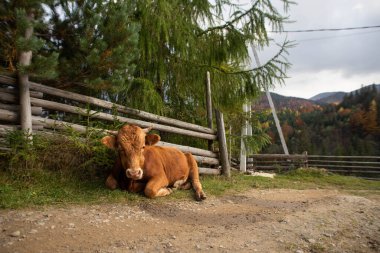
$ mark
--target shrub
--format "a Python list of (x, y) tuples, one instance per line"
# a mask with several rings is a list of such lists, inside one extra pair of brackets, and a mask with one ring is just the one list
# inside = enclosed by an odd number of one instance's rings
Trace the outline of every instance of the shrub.
[(68, 176), (74, 176), (80, 179), (90, 179), (103, 177), (110, 166), (112, 166), (114, 159), (114, 154), (111, 152), (100, 143), (100, 138), (99, 134), (87, 134), (86, 137), (81, 137), (73, 131), (69, 135), (51, 134), (40, 134), (38, 133), (33, 136), (33, 144), (27, 139), (24, 132), (20, 131), (12, 131), (7, 134), (5, 139), (10, 148), (10, 152), (3, 153), (1, 168), (19, 179), (28, 179), (31, 173), (41, 170), (55, 171)]

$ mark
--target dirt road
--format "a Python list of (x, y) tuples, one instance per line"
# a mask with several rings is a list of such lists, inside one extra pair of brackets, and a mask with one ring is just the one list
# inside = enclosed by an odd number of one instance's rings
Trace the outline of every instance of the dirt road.
[(25, 252), (29, 253), (40, 252), (189, 252), (352, 252), (380, 252), (380, 195), (367, 195), (363, 197), (333, 190), (297, 190), (281, 189), (279, 190), (252, 190), (248, 192), (220, 197), (212, 197), (201, 203), (192, 200), (180, 201), (146, 201), (136, 204), (114, 204), (60, 207), (49, 207), (41, 209), (15, 210), (0, 210), (0, 252)]

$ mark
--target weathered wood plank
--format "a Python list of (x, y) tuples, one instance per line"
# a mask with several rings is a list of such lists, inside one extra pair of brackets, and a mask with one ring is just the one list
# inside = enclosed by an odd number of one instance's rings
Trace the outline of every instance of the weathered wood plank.
[(308, 155), (309, 158), (328, 158), (345, 159), (380, 159), (380, 156), (336, 156), (320, 155)]
[(300, 155), (296, 154), (294, 155), (278, 154), (253, 154), (248, 156), (251, 158), (266, 159), (300, 159), (304, 159), (308, 157), (304, 155)]
[(89, 115), (93, 118), (101, 119), (105, 120), (114, 121), (115, 118), (122, 122), (137, 125), (144, 128), (151, 127), (156, 130), (173, 133), (185, 135), (209, 140), (214, 140), (217, 138), (216, 135), (209, 134), (197, 132), (190, 130), (182, 129), (180, 128), (153, 123), (143, 121), (124, 117), (120, 116), (114, 116), (108, 113), (98, 112), (93, 110), (89, 110), (74, 106), (64, 104), (56, 102), (44, 100), (36, 98), (31, 98), (32, 105), (41, 106), (46, 109), (57, 110), (85, 116)]
[[(309, 164), (309, 166), (314, 167), (320, 167), (328, 169), (329, 168), (337, 168), (352, 169), (375, 169), (380, 170), (380, 166), (371, 166), (347, 165), (339, 165), (321, 164)], [(327, 160), (326, 162), (328, 162)], [(379, 163), (378, 165), (380, 165)]]
[[(70, 128), (81, 133), (84, 133), (89, 129), (84, 126), (83, 126), (76, 124), (45, 118), (38, 117), (36, 116), (32, 116), (33, 124), (38, 124), (42, 125), (46, 128), (51, 129), (66, 130)], [(175, 147), (179, 149), (183, 152), (188, 152), (197, 155), (203, 156), (210, 157), (210, 155), (216, 157), (216, 154), (212, 152), (205, 150), (190, 147), (173, 144), (165, 142), (160, 142), (156, 145), (163, 146), (171, 146)], [(91, 130), (101, 132), (105, 132), (108, 130), (104, 130), (95, 128), (90, 128)], [(211, 162), (215, 160), (207, 160), (207, 158), (203, 158), (206, 160)]]
[(380, 174), (380, 170), (372, 170), (374, 171), (366, 170), (346, 170), (330, 169), (326, 169), (331, 172), (338, 173), (347, 174), (352, 173), (359, 174), (357, 173), (364, 174)]
[(207, 168), (199, 167), (199, 174), (212, 175), (219, 175), (221, 174), (221, 170), (219, 169), (215, 169)]
[(359, 160), (361, 161), (345, 160), (336, 161), (334, 160), (308, 160), (309, 164), (311, 164), (311, 165), (315, 163), (315, 164), (322, 163), (326, 163), (326, 162), (334, 164), (359, 164), (357, 165), (364, 164), (376, 164), (380, 166), (380, 160), (378, 161), (367, 161)]
[[(21, 126), (19, 125), (0, 125), (0, 136), (4, 136), (4, 135), (8, 134), (9, 131), (21, 130)], [(33, 130), (42, 130), (43, 128), (43, 126), (41, 125), (33, 125)]]
[[(18, 91), (17, 89), (3, 88), (0, 87), (0, 93), (5, 93), (12, 94), (17, 96), (18, 95)], [(34, 91), (30, 91), (30, 96), (33, 97), (39, 98), (43, 98), (43, 94), (42, 92)]]
[(16, 122), (18, 120), (18, 116), (16, 112), (10, 111), (11, 110), (0, 109), (0, 120), (8, 122)]
[[(65, 98), (88, 104), (96, 105), (97, 106), (108, 109), (112, 109), (116, 108), (118, 112), (132, 115), (137, 116), (144, 119), (153, 121), (178, 127), (185, 129), (206, 133), (214, 135), (216, 132), (215, 130), (205, 127), (201, 126), (162, 116), (160, 116), (150, 113), (126, 107), (121, 105), (95, 98), (71, 92), (58, 89), (40, 84), (32, 82), (30, 82), (30, 88), (34, 90), (39, 91), (51, 95)], [(15, 79), (13, 78), (2, 75), (0, 75), (0, 82), (11, 85), (15, 85), (16, 83)]]
[(2, 102), (6, 102), (15, 104), (18, 103), (16, 95), (9, 93), (4, 92), (0, 92), (0, 101)]
[[(4, 104), (0, 103), (0, 109), (2, 109), (11, 111), (15, 112), (19, 112), (20, 108), (20, 106), (18, 105), (8, 104)], [(38, 116), (42, 114), (42, 107), (41, 107), (31, 106), (32, 114)]]
[(180, 150), (185, 153), (190, 153), (194, 155), (216, 158), (218, 157), (217, 154), (211, 151), (201, 149), (192, 147), (175, 144), (170, 143), (161, 141), (156, 145), (161, 146), (169, 146), (178, 148)]
[(193, 155), (196, 161), (201, 164), (218, 165), (219, 165), (219, 160), (215, 158), (206, 157), (202, 156), (199, 156)]

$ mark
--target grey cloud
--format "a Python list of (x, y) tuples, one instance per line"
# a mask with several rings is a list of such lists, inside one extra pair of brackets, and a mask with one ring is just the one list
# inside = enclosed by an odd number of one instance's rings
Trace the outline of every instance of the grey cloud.
[[(380, 71), (380, 28), (376, 29), (332, 32), (297, 33), (288, 33), (287, 38), (299, 43), (296, 47), (290, 50), (289, 60), (293, 65), (293, 72), (332, 70), (341, 71), (348, 76), (355, 74), (371, 73)], [(290, 11), (290, 17), (295, 23), (285, 25), (285, 30), (292, 30), (322, 28), (329, 28), (352, 27), (372, 25), (380, 25), (380, 1), (376, 0), (363, 1), (353, 0), (338, 0), (330, 1), (326, 0), (312, 1), (299, 1), (298, 5), (292, 7)], [(261, 53), (263, 62), (271, 56), (276, 51), (272, 48)], [(277, 41), (283, 41), (285, 34), (272, 36)]]

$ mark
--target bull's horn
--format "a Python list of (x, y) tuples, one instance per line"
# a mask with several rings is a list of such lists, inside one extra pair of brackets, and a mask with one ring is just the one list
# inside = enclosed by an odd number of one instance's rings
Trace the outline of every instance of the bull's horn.
[(145, 133), (148, 133), (153, 127), (154, 126), (150, 126), (150, 127), (142, 129)]
[(118, 133), (118, 131), (110, 130), (106, 130), (107, 133), (113, 135), (117, 135)]

